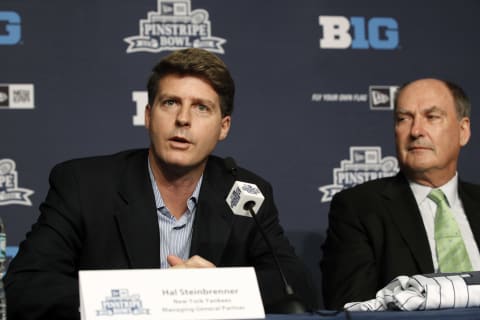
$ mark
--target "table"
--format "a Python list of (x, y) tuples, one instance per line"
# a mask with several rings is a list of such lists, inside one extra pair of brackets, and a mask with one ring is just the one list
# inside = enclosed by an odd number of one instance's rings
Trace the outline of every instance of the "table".
[(400, 320), (441, 319), (446, 320), (469, 319), (480, 319), (480, 308), (469, 308), (465, 309), (447, 309), (439, 310), (417, 311), (391, 311), (369, 312), (341, 312), (337, 313), (334, 311), (320, 311), (316, 314), (299, 314), (291, 315), (269, 314), (266, 317), (267, 320), (351, 320), (369, 320), (373, 319), (380, 320)]

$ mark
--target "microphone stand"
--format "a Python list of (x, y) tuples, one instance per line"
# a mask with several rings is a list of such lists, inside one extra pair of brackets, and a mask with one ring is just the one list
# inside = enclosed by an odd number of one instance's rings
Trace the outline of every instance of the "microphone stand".
[(307, 309), (302, 302), (296, 295), (293, 289), (289, 284), (284, 274), (274, 249), (265, 232), (258, 221), (255, 212), (252, 210), (256, 203), (253, 201), (249, 201), (244, 204), (244, 209), (248, 211), (253, 219), (266, 243), (272, 253), (273, 258), (278, 270), (281, 277), (283, 283), (286, 297), (282, 299), (269, 307), (272, 313), (285, 314), (293, 314), (306, 313)]

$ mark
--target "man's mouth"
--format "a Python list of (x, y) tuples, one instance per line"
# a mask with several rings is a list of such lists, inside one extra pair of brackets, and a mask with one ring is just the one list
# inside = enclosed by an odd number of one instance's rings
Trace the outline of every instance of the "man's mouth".
[(169, 139), (169, 143), (170, 142), (172, 147), (176, 149), (188, 149), (191, 144), (191, 140), (190, 142), (187, 138), (180, 136), (174, 136)]
[(171, 138), (168, 140), (175, 142), (186, 143), (190, 143), (190, 141), (183, 137), (176, 136)]
[(409, 151), (418, 151), (427, 150), (431, 150), (434, 148), (427, 146), (422, 146), (416, 145), (418, 146), (410, 146), (406, 149)]

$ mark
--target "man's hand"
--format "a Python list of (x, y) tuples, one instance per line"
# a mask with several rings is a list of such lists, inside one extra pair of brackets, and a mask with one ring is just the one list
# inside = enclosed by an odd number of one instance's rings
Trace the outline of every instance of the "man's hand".
[(197, 255), (193, 256), (186, 260), (182, 260), (182, 259), (178, 257), (173, 255), (170, 255), (166, 257), (169, 264), (172, 268), (212, 268), (216, 267), (214, 264), (207, 260)]

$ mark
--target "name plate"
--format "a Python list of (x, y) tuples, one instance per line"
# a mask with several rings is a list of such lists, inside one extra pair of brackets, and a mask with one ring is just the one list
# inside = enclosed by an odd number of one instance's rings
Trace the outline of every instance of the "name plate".
[(243, 267), (239, 268), (210, 268), (188, 269), (140, 269), (85, 271), (79, 271), (80, 304), (81, 320), (101, 320), (105, 319), (118, 320), (156, 320), (167, 319), (171, 320), (182, 319), (264, 319), (265, 315), (255, 272), (252, 267)]

